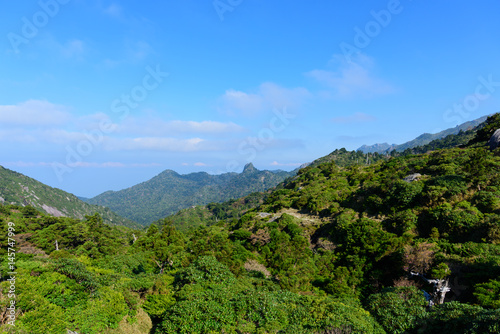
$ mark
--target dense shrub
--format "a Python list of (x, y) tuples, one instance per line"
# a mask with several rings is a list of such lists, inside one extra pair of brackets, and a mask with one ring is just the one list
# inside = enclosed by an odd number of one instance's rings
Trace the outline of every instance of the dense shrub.
[(403, 333), (411, 330), (417, 327), (419, 321), (427, 317), (427, 313), (426, 308), (428, 304), (422, 292), (413, 287), (400, 287), (396, 288), (388, 288), (379, 293), (371, 295), (366, 302), (367, 310), (371, 312), (388, 333)]

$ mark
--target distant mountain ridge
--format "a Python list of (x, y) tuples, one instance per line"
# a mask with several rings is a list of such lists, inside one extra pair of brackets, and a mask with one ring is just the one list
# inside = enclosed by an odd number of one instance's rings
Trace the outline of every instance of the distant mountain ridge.
[(136, 223), (119, 216), (107, 208), (90, 204), (82, 201), (74, 195), (59, 189), (51, 187), (25, 175), (13, 171), (0, 166), (0, 204), (6, 205), (13, 204), (23, 206), (29, 205), (54, 216), (65, 216), (79, 219), (83, 219), (85, 215), (92, 215), (97, 212), (102, 216), (104, 222), (111, 225), (118, 225), (130, 227), (139, 227)]
[(213, 175), (203, 172), (181, 175), (171, 170), (166, 170), (149, 180), (129, 188), (118, 191), (108, 191), (88, 200), (88, 203), (105, 206), (125, 217), (144, 225), (173, 214), (182, 209), (197, 205), (203, 205), (213, 202), (222, 202), (234, 198), (239, 198), (254, 192), (264, 191), (277, 185), (289, 177), (296, 175), (297, 170), (289, 172), (283, 171), (261, 171), (257, 169), (251, 163), (246, 165), (241, 173), (226, 173), (218, 175)]
[(381, 143), (376, 143), (378, 144), (368, 145), (363, 145), (356, 150), (365, 153), (378, 153), (389, 152), (396, 148), (399, 145), (395, 144)]
[(356, 150), (366, 153), (388, 153), (393, 150), (400, 152), (409, 149), (425, 145), (436, 139), (441, 139), (449, 135), (457, 134), (461, 131), (466, 131), (475, 127), (485, 122), (488, 116), (484, 116), (475, 120), (466, 122), (455, 127), (444, 130), (435, 134), (425, 133), (412, 140), (402, 144), (398, 145), (396, 144), (380, 143), (372, 145), (363, 145)]

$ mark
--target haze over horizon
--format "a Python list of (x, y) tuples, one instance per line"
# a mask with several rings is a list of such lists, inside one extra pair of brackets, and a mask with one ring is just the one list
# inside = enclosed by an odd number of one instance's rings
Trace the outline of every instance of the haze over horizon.
[(249, 161), (259, 169), (293, 169), (342, 147), (353, 150), (365, 144), (406, 142), (425, 132), (434, 133), (500, 110), (500, 46), (498, 41), (500, 2), (491, 0), (476, 3), (461, 1), (436, 3), (406, 0), (300, 3), (239, 0), (145, 2), (97, 0), (42, 0), (6, 3), (0, 15), (1, 49), (0, 74), (0, 136), (2, 153), (0, 165), (79, 196), (92, 197), (108, 190), (119, 190), (147, 180), (166, 169), (171, 169), (181, 174), (202, 171), (211, 173), (240, 172)]

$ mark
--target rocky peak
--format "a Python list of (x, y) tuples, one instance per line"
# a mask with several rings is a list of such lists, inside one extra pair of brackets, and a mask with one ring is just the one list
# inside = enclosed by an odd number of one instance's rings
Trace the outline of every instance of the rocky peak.
[(258, 171), (254, 166), (252, 163), (249, 163), (245, 165), (242, 173), (250, 173)]

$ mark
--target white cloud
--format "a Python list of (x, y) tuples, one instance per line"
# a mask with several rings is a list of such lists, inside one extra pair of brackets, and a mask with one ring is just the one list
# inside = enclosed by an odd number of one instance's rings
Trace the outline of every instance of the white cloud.
[(129, 40), (125, 40), (123, 43), (123, 49), (121, 53), (120, 53), (123, 57), (120, 59), (113, 59), (107, 58), (103, 60), (102, 64), (105, 68), (109, 69), (124, 65), (136, 64), (143, 61), (149, 56), (155, 53), (153, 47), (148, 43), (146, 41), (140, 40), (133, 41)]
[(205, 167), (209, 166), (208, 164), (201, 162), (189, 163), (184, 162), (180, 165), (185, 166), (190, 166), (201, 167)]
[(276, 161), (272, 161), (274, 162), (270, 163), (271, 166), (285, 166), (294, 167), (298, 167), (304, 164), (302, 163), (280, 163)]
[(68, 42), (61, 46), (60, 47), (60, 51), (63, 56), (67, 58), (76, 58), (80, 59), (82, 56), (85, 50), (84, 42), (80, 40), (75, 39)]
[[(158, 167), (162, 165), (158, 163), (133, 163), (111, 162), (88, 162), (80, 161), (82, 162), (73, 163), (69, 164), (68, 167), (75, 168), (116, 168), (145, 167)], [(12, 162), (0, 162), (0, 165), (4, 166), (15, 167), (52, 167), (54, 163), (52, 162), (33, 162), (17, 161)]]
[[(81, 162), (73, 163), (68, 165), (68, 167), (77, 168), (75, 167), (82, 168), (120, 168), (141, 167), (139, 168), (146, 167), (156, 167), (161, 166), (161, 164), (155, 163), (133, 163), (111, 162), (87, 162), (83, 161)], [(42, 163), (45, 164), (47, 163)]]
[(253, 115), (261, 112), (265, 110), (270, 110), (274, 108), (284, 108), (282, 107), (292, 108), (300, 106), (305, 100), (311, 96), (310, 92), (304, 88), (293, 88), (291, 89), (282, 87), (274, 83), (267, 82), (260, 85), (255, 92), (244, 92), (231, 89), (226, 91), (224, 95), (219, 100), (219, 111), (232, 115), (239, 114), (247, 116)]
[(75, 59), (80, 61), (84, 59), (83, 57), (87, 48), (85, 42), (79, 39), (72, 39), (65, 42), (61, 42), (49, 33), (44, 35), (44, 37), (39, 39), (36, 43), (47, 52), (49, 53), (51, 57), (57, 56), (68, 59)]
[(204, 145), (204, 140), (200, 138), (180, 139), (176, 138), (154, 137), (139, 137), (135, 138), (106, 138), (104, 142), (104, 146), (106, 150), (114, 151), (118, 150), (121, 151), (125, 151), (129, 150), (134, 151), (140, 150), (141, 151), (157, 151), (180, 152), (189, 152), (200, 151), (206, 149)]
[(85, 132), (73, 131), (69, 131), (65, 129), (52, 127), (43, 129), (31, 129), (15, 127), (11, 129), (0, 129), (0, 141), (29, 144), (37, 143), (38, 144), (49, 144), (64, 145), (76, 142), (89, 140), (90, 136), (93, 141), (95, 137), (101, 140), (102, 132), (97, 137), (94, 133), (88, 132), (87, 136)]
[(328, 87), (333, 91), (333, 97), (338, 98), (367, 97), (372, 97), (378, 95), (383, 95), (392, 93), (396, 90), (390, 84), (374, 76), (372, 72), (374, 65), (373, 60), (369, 57), (360, 53), (353, 61), (349, 61), (340, 55), (335, 55), (331, 61), (331, 65), (336, 66), (336, 70), (332, 71), (322, 70), (313, 70), (305, 74)]
[(136, 61), (144, 60), (146, 58), (151, 54), (155, 53), (154, 52), (153, 48), (151, 47), (149, 43), (140, 40), (133, 43), (126, 43), (127, 53), (129, 54), (129, 58)]
[(311, 96), (308, 90), (304, 88), (294, 88), (290, 89), (282, 87), (273, 83), (265, 83), (260, 86), (260, 91), (263, 96), (268, 103), (272, 105), (273, 108), (296, 107), (302, 104), (304, 100)]
[[(61, 107), (45, 101), (37, 101), (33, 100), (16, 105), (0, 106), (0, 140), (4, 142), (22, 144), (36, 144), (42, 149), (54, 150), (56, 146), (69, 146), (74, 149), (80, 145), (91, 143), (93, 151), (146, 151), (179, 152), (225, 151), (234, 142), (227, 137), (232, 138), (234, 134), (245, 132), (244, 128), (232, 122), (203, 121), (199, 122), (178, 120), (168, 121), (147, 116), (142, 118), (136, 117), (127, 118), (123, 123), (112, 123), (108, 114), (98, 113), (78, 117), (72, 116)], [(102, 127), (102, 121), (113, 127), (106, 126), (106, 131)], [(206, 136), (212, 136), (211, 140), (201, 139)]]
[(69, 167), (82, 168), (80, 167), (91, 168), (118, 168), (125, 167), (125, 164), (118, 162), (106, 162), (102, 163), (90, 162), (80, 161), (82, 162), (79, 162), (68, 164)]
[(103, 9), (103, 12), (107, 15), (114, 17), (121, 17), (122, 13), (122, 7), (115, 3), (114, 3), (109, 6)]
[(242, 127), (232, 122), (225, 123), (212, 121), (204, 121), (200, 122), (188, 121), (172, 121), (167, 123), (167, 127), (172, 128), (179, 132), (198, 133), (222, 133), (239, 132), (244, 131)]
[(264, 107), (264, 99), (261, 95), (255, 94), (250, 94), (240, 91), (236, 91), (231, 89), (226, 91), (226, 92), (221, 99), (222, 109), (226, 112), (230, 114), (239, 113), (248, 114), (252, 114), (260, 112)]
[(9, 162), (0, 162), (1, 167), (2, 166), (15, 167), (19, 167), (23, 168), (28, 167), (48, 167), (52, 166), (52, 163), (44, 162), (34, 162), (16, 161), (13, 161)]
[(358, 112), (348, 116), (343, 116), (332, 118), (332, 122), (336, 123), (345, 124), (354, 123), (369, 122), (376, 121), (376, 117), (373, 116), (365, 113)]
[(42, 100), (28, 100), (28, 101), (20, 103), (16, 105), (6, 105), (0, 106), (0, 124), (5, 125), (36, 126), (60, 125), (66, 122), (70, 119), (70, 115), (68, 112), (66, 107), (58, 105)]
[(118, 132), (130, 134), (130, 133), (149, 136), (160, 136), (176, 134), (210, 134), (214, 135), (240, 132), (244, 131), (244, 128), (232, 122), (200, 121), (202, 122), (176, 120), (170, 121), (166, 121), (156, 118), (147, 118), (139, 119), (131, 116), (118, 126)]
[(88, 140), (84, 133), (80, 132), (76, 132), (70, 131), (63, 129), (54, 128), (50, 129), (36, 132), (35, 133), (39, 139), (48, 142), (62, 145), (77, 141)]
[(119, 128), (120, 124), (114, 123), (109, 115), (101, 112), (82, 116), (80, 116), (74, 125), (76, 129), (80, 130), (93, 131), (98, 131), (102, 132), (101, 128), (105, 123), (106, 132), (117, 132)]
[(0, 140), (5, 143), (6, 142), (10, 142), (26, 144), (30, 144), (37, 143), (38, 139), (36, 135), (35, 135), (33, 131), (26, 131), (25, 129), (17, 128), (12, 128), (6, 129), (0, 128)]

